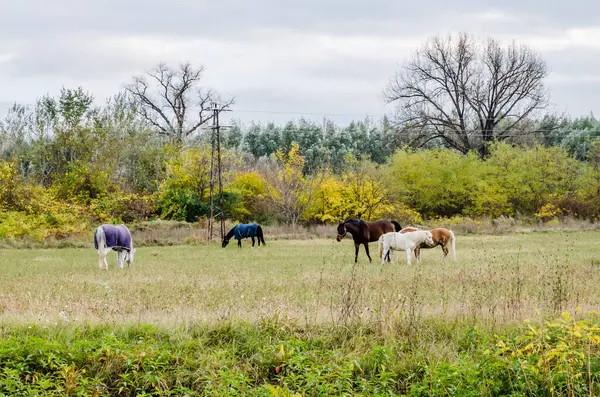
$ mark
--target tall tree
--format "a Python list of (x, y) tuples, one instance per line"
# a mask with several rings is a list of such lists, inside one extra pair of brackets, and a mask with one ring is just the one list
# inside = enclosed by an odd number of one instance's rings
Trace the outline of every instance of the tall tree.
[(33, 123), (33, 117), (31, 109), (25, 106), (16, 103), (10, 107), (7, 114), (3, 120), (0, 120), (0, 158), (11, 159), (18, 159), (21, 173), (26, 176), (29, 167), (30, 159), (29, 160), (30, 153), (31, 131)]
[(168, 152), (163, 146), (165, 138), (153, 132), (147, 122), (138, 116), (137, 107), (127, 92), (121, 92), (109, 98), (98, 115), (95, 126), (99, 139), (95, 149), (93, 160), (96, 166), (110, 172), (114, 180), (118, 181), (124, 191), (153, 192), (157, 188)]
[(519, 124), (536, 111), (544, 108), (548, 102), (544, 84), (548, 71), (544, 60), (528, 47), (513, 43), (504, 48), (494, 38), (480, 43), (463, 33), (457, 39), (437, 37), (431, 38), (416, 54), (390, 81), (384, 92), (387, 102), (398, 105), (398, 120), (404, 129), (418, 132), (415, 144), (422, 145), (430, 140), (441, 138), (448, 146), (464, 153), (476, 149), (483, 158), (488, 154), (488, 145), (491, 141), (504, 139), (518, 131)]
[(291, 149), (287, 153), (280, 149), (275, 154), (276, 163), (267, 170), (266, 177), (268, 184), (268, 197), (273, 206), (283, 219), (295, 229), (298, 222), (310, 205), (316, 191), (319, 183), (316, 179), (304, 176), (303, 172), (304, 162), (303, 158), (299, 153), (299, 146), (296, 142), (292, 142)]
[(76, 89), (62, 88), (58, 99), (47, 95), (38, 100), (35, 111), (36, 129), (38, 133), (35, 143), (39, 156), (37, 165), (38, 171), (42, 173), (44, 180), (52, 175), (63, 175), (72, 164), (78, 161), (89, 162), (94, 154), (94, 149), (98, 143), (98, 134), (94, 127), (99, 110), (93, 104), (94, 96), (86, 91), (81, 86)]
[(220, 103), (218, 95), (210, 89), (204, 90), (198, 86), (204, 71), (203, 65), (196, 68), (189, 63), (180, 64), (177, 70), (161, 62), (144, 76), (134, 77), (133, 83), (126, 85), (125, 89), (133, 95), (134, 99), (138, 102), (141, 116), (153, 126), (159, 133), (168, 137), (175, 143), (179, 144), (196, 132), (200, 126), (213, 119), (212, 103), (217, 101), (220, 111), (229, 108), (234, 102), (233, 98)]

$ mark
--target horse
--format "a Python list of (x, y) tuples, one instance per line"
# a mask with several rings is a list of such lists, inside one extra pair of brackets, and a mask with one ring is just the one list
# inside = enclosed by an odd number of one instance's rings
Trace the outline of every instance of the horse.
[[(449, 251), (448, 246), (450, 246), (452, 250), (453, 261), (457, 262), (456, 261), (455, 237), (454, 233), (450, 230), (445, 228), (437, 228), (430, 230), (433, 237), (433, 245), (422, 244), (415, 249), (415, 255), (419, 261), (420, 255), (420, 248), (433, 248), (439, 245), (441, 246), (444, 254), (442, 261), (445, 262), (447, 258)], [(412, 232), (419, 230), (419, 229), (412, 227), (407, 227), (402, 230), (403, 233)]]
[(369, 253), (368, 243), (378, 241), (379, 237), (386, 233), (394, 231), (398, 232), (403, 229), (397, 221), (387, 221), (383, 220), (366, 222), (355, 218), (352, 218), (338, 224), (336, 241), (339, 242), (345, 237), (347, 233), (351, 234), (354, 241), (355, 249), (355, 263), (357, 263), (358, 254), (360, 245), (363, 244), (365, 248), (366, 254), (371, 262), (372, 260)]
[(222, 242), (222, 249), (228, 245), (230, 238), (235, 237), (238, 242), (237, 246), (241, 248), (241, 240), (245, 238), (251, 238), (252, 242), (252, 248), (255, 244), (255, 236), (258, 241), (258, 246), (262, 245), (260, 244), (266, 245), (264, 238), (263, 231), (260, 225), (254, 223), (252, 224), (238, 224), (229, 231), (224, 238)]
[(94, 234), (94, 248), (97, 249), (99, 257), (99, 269), (108, 270), (107, 255), (111, 250), (117, 251), (117, 266), (123, 270), (123, 261), (126, 260), (128, 269), (133, 262), (136, 250), (133, 247), (132, 237), (127, 227), (123, 224), (117, 225), (104, 224), (95, 229)]
[[(412, 252), (422, 244), (434, 244), (433, 240), (432, 233), (428, 231), (413, 231), (411, 232), (389, 232), (379, 237), (378, 242), (379, 253), (383, 266), (387, 256), (387, 258), (390, 263), (389, 252), (392, 250), (403, 250), (406, 252), (408, 264), (411, 265)], [(417, 256), (417, 263), (420, 263), (420, 258)]]

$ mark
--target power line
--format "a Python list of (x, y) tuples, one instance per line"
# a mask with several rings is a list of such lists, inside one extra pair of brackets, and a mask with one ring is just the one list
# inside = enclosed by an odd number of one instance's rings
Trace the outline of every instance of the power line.
[[(292, 110), (279, 110), (257, 109), (236, 109), (235, 113), (246, 113), (267, 114), (290, 115), (301, 115), (324, 116), (337, 116), (368, 117), (382, 117), (387, 116), (390, 114), (382, 113), (367, 113), (369, 112), (361, 113), (337, 112), (302, 111)], [(19, 106), (36, 106), (38, 103), (20, 103), (16, 101), (11, 102), (5, 101), (0, 101), (0, 107), (10, 108), (14, 106), (15, 104)], [(498, 117), (491, 117), (482, 120), (496, 120)]]
[(382, 117), (386, 115), (384, 114), (356, 113), (348, 113), (326, 112), (318, 112), (310, 111), (312, 112), (292, 111), (285, 111), (263, 110), (254, 109), (256, 110), (235, 109), (237, 113), (259, 113), (270, 114), (293, 115), (304, 115), (327, 116), (345, 116), (368, 117)]

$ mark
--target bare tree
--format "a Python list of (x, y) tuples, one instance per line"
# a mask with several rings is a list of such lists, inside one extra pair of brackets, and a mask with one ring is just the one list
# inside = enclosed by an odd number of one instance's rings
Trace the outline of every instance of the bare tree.
[(384, 91), (386, 101), (397, 105), (397, 120), (403, 130), (415, 137), (413, 144), (421, 146), (434, 139), (442, 140), (446, 145), (464, 153), (476, 149), (482, 157), (486, 156), (489, 142), (504, 139), (517, 132), (519, 125), (536, 111), (544, 108), (547, 103), (547, 95), (543, 82), (548, 73), (545, 62), (528, 47), (514, 43), (504, 48), (493, 38), (480, 44), (463, 33), (455, 40), (451, 37), (432, 37), (402, 69), (395, 74)]
[[(176, 71), (161, 62), (144, 76), (134, 77), (133, 83), (126, 85), (125, 89), (130, 93), (139, 105), (141, 116), (162, 134), (176, 143), (182, 142), (204, 124), (213, 119), (212, 102), (219, 102), (217, 95), (211, 90), (203, 90), (198, 86), (204, 71), (203, 65), (195, 69), (190, 63), (181, 64)], [(219, 104), (219, 110), (227, 109), (235, 100), (231, 99)]]

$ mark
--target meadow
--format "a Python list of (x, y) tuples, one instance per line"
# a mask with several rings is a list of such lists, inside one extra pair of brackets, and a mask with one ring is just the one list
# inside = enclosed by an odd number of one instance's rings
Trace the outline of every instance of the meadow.
[(441, 248), (422, 250), (422, 263), (408, 266), (403, 252), (393, 252), (393, 263), (381, 265), (374, 242), (370, 245), (373, 262), (369, 263), (362, 248), (356, 265), (351, 239), (271, 240), (267, 234), (267, 245), (251, 248), (248, 239), (240, 250), (233, 244), (224, 249), (218, 244), (138, 247), (133, 267), (117, 270), (114, 254), (109, 255), (109, 271), (99, 271), (94, 248), (30, 249), (0, 249), (0, 359), (5, 365), (0, 375), (0, 393), (43, 395), (340, 395), (591, 395), (600, 391), (597, 354), (600, 332), (597, 310), (600, 304), (600, 263), (597, 243), (600, 231), (559, 231), (497, 235), (457, 235), (457, 262), (441, 263)]

